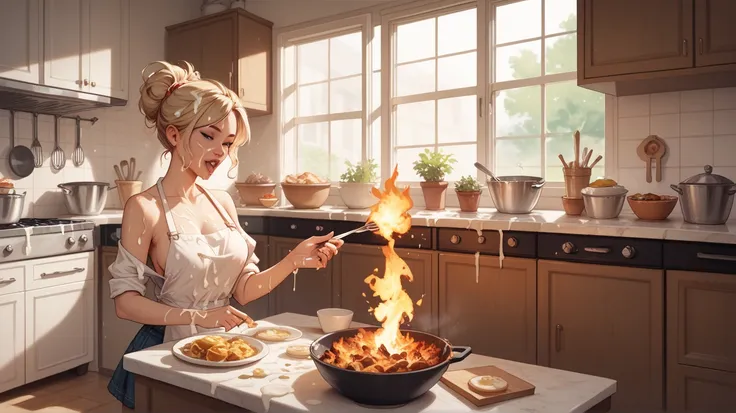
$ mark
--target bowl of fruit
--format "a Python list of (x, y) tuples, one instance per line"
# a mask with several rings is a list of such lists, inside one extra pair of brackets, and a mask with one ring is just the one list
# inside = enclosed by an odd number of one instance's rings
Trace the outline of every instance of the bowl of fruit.
[(678, 201), (678, 197), (666, 195), (658, 195), (650, 193), (642, 194), (638, 193), (626, 198), (633, 212), (640, 220), (662, 220), (667, 219), (674, 209)]
[(278, 199), (274, 194), (270, 193), (259, 198), (260, 203), (265, 207), (270, 208), (274, 206), (278, 201)]

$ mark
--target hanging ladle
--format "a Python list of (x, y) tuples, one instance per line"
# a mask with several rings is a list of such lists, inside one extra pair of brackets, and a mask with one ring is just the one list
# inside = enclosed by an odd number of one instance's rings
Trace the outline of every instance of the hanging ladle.
[(478, 162), (475, 162), (475, 167), (489, 176), (495, 181), (501, 181), (497, 178), (496, 178), (494, 174), (487, 168), (483, 165)]

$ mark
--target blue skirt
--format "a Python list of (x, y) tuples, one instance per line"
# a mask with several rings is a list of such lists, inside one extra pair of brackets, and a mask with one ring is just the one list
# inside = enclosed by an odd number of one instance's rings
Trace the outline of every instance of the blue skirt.
[[(109, 392), (124, 405), (130, 409), (134, 409), (135, 405), (135, 395), (134, 374), (124, 370), (122, 358), (117, 366), (107, 387)], [(134, 352), (158, 345), (163, 343), (164, 337), (165, 327), (161, 326), (143, 325), (127, 348), (124, 354), (128, 354)]]

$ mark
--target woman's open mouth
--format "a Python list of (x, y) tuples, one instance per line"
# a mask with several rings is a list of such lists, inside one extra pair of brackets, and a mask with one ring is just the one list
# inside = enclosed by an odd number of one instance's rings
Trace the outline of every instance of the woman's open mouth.
[(214, 160), (210, 161), (205, 161), (205, 164), (207, 169), (210, 174), (213, 174), (215, 170), (220, 163), (221, 162), (217, 160)]

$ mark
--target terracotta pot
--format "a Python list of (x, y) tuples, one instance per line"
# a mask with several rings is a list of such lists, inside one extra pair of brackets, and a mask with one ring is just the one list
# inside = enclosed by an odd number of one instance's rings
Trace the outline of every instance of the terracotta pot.
[(422, 189), (425, 202), (425, 210), (444, 210), (446, 202), (446, 191), (449, 183), (444, 181), (440, 182), (425, 182), (427, 181), (419, 183)]
[(477, 212), (479, 205), (481, 197), (481, 191), (456, 191), (458, 199), (461, 212)]
[(235, 183), (235, 186), (239, 194), (241, 205), (248, 206), (261, 206), (261, 203), (259, 199), (268, 194), (273, 194), (276, 186), (276, 183), (266, 184), (257, 184)]

